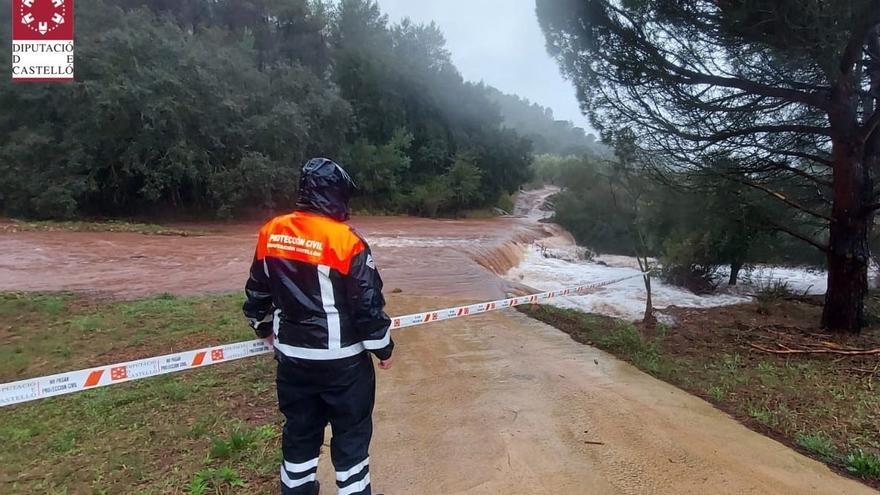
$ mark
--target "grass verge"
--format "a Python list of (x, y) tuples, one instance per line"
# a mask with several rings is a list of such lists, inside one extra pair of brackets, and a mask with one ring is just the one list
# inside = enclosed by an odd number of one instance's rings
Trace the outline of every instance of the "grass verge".
[[(266, 356), (190, 371), (0, 409), (0, 494), (267, 494), (276, 492), (282, 418), (276, 411), (273, 359)], [(0, 303), (0, 382), (251, 338), (251, 334), (240, 316), (240, 294), (183, 298), (165, 295), (137, 301), (94, 301), (67, 294), (34, 294), (2, 293)]]
[[(673, 328), (646, 329), (610, 318), (547, 306), (521, 307), (521, 312), (565, 331), (576, 341), (595, 346), (631, 363), (646, 372), (707, 400), (753, 429), (768, 435), (876, 488), (880, 488), (880, 363), (877, 357), (804, 356), (788, 357), (757, 352), (749, 347), (750, 342), (781, 338), (785, 340), (811, 338), (832, 340), (809, 326), (819, 319), (815, 305), (794, 301), (778, 301), (771, 304), (754, 304), (704, 310), (673, 310), (679, 323)], [(880, 347), (880, 330), (870, 327), (860, 337), (848, 340), (845, 344), (860, 347)]]
[(8, 222), (0, 222), (0, 233), (31, 232), (56, 232), (60, 231), (79, 232), (102, 232), (135, 233), (149, 235), (182, 236), (194, 236), (205, 235), (205, 232), (187, 229), (166, 227), (162, 225), (114, 220), (102, 221), (32, 221), (12, 220)]

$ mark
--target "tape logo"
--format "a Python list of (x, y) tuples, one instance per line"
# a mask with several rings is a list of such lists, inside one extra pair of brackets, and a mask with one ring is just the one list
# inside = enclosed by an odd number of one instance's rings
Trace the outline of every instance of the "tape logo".
[(127, 368), (124, 366), (120, 366), (111, 368), (111, 380), (115, 381), (129, 378), (127, 377)]

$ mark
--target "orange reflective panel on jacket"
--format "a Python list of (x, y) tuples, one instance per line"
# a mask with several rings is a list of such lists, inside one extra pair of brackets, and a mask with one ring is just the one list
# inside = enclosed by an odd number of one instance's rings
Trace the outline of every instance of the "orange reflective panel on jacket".
[(344, 275), (348, 275), (351, 259), (365, 249), (363, 241), (353, 233), (348, 225), (324, 216), (303, 212), (296, 212), (277, 217), (266, 223), (260, 231), (257, 247), (256, 259), (263, 260), (266, 256), (299, 261), (315, 265), (324, 265), (336, 270)]

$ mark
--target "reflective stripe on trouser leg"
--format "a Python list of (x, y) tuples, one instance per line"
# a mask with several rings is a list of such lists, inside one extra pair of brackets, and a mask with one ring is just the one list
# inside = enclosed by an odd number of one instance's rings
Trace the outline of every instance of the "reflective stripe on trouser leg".
[(310, 494), (314, 491), (313, 487), (316, 477), (318, 462), (317, 457), (312, 460), (304, 463), (295, 463), (284, 461), (281, 467), (280, 474), (283, 487), (282, 491), (286, 493), (297, 493), (292, 490), (302, 487), (304, 492)]
[[(315, 491), (318, 461), (318, 457), (302, 462), (296, 462), (293, 457), (295, 452), (302, 452), (307, 444), (298, 442), (296, 438), (287, 434), (287, 427), (285, 427), (285, 434), (282, 440), (282, 449), (284, 457), (280, 471), (281, 491), (282, 495), (313, 495)], [(320, 445), (315, 453), (319, 453)]]
[(369, 457), (346, 471), (336, 471), (337, 485), (339, 489), (338, 494), (341, 495), (368, 494), (370, 485), (369, 462)]

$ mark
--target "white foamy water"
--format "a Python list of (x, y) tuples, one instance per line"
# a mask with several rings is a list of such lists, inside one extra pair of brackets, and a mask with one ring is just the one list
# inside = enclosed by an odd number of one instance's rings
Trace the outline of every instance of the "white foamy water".
[[(593, 261), (584, 261), (583, 248), (576, 247), (570, 235), (562, 232), (537, 242), (529, 248), (522, 262), (504, 276), (509, 280), (543, 291), (625, 277), (639, 273), (638, 262), (633, 256), (603, 255), (595, 257)], [(782, 282), (792, 292), (802, 294), (825, 294), (827, 272), (820, 269), (767, 266), (757, 266), (742, 270), (738, 287), (726, 288), (727, 270), (719, 270), (720, 291), (716, 294), (697, 295), (685, 289), (663, 283), (656, 276), (652, 280), (652, 292), (654, 307), (659, 310), (669, 306), (700, 308), (715, 307), (743, 303), (751, 300), (750, 295), (763, 288)], [(646, 294), (642, 278), (634, 278), (629, 280), (603, 288), (592, 294), (557, 299), (549, 304), (631, 320), (640, 320), (644, 313)], [(515, 212), (527, 218), (538, 220), (548, 216), (548, 210), (543, 207), (545, 199), (559, 190), (546, 188), (521, 194)]]
[[(546, 258), (539, 247), (532, 245), (521, 264), (508, 272), (505, 278), (541, 290), (551, 290), (564, 287), (615, 279), (638, 274), (639, 269), (627, 266), (606, 266), (592, 262)], [(642, 278), (634, 278), (629, 280), (603, 288), (592, 294), (557, 299), (550, 303), (555, 306), (616, 317), (633, 321), (641, 319), (644, 314), (646, 293)], [(665, 284), (654, 277), (652, 281), (652, 295), (655, 308), (660, 309), (670, 306), (689, 307), (712, 307), (749, 302), (749, 297), (731, 294), (700, 296), (683, 289)]]
[(525, 217), (536, 221), (548, 218), (553, 215), (553, 210), (547, 204), (547, 200), (553, 195), (559, 192), (560, 188), (553, 186), (548, 186), (539, 189), (520, 191), (517, 196), (517, 201), (513, 212), (514, 216)]
[[(795, 267), (759, 266), (744, 270), (740, 273), (739, 284), (746, 290), (758, 290), (778, 283), (783, 284), (791, 291), (798, 294), (810, 295), (823, 294), (827, 291), (827, 271), (820, 269), (801, 268)], [(719, 272), (726, 280), (730, 270), (726, 269)]]
[(446, 238), (436, 237), (431, 238), (423, 237), (405, 237), (401, 236), (395, 237), (389, 237), (375, 236), (370, 238), (370, 245), (380, 247), (426, 247), (472, 246), (475, 242), (479, 242), (483, 239), (475, 239)]

